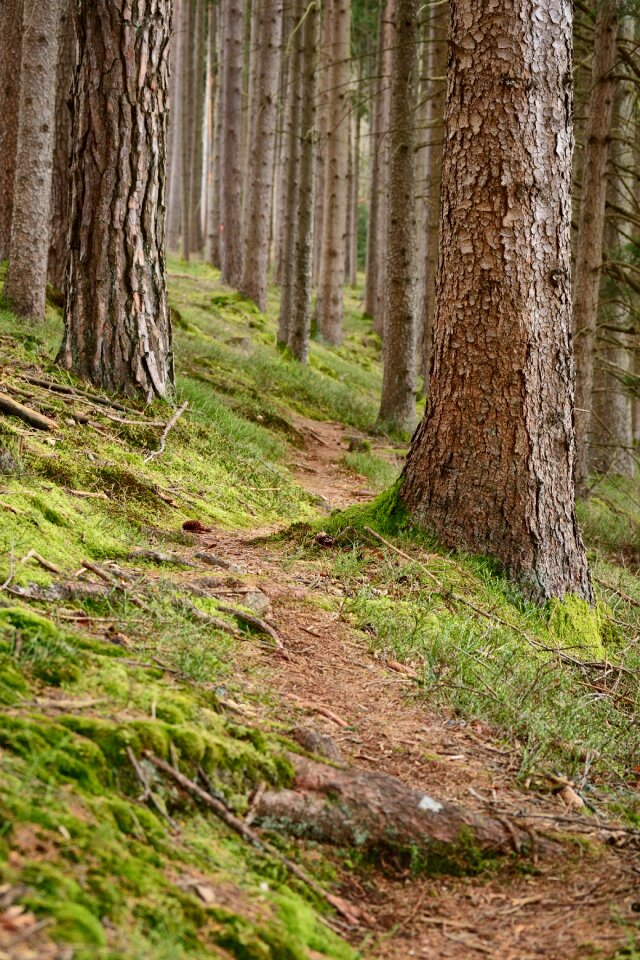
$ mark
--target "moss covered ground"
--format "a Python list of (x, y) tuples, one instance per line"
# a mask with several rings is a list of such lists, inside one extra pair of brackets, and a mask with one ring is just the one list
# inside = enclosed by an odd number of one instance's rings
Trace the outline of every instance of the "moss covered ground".
[[(638, 824), (637, 784), (640, 608), (640, 493), (635, 485), (612, 479), (598, 482), (580, 512), (600, 599), (593, 612), (575, 601), (540, 608), (526, 603), (489, 559), (449, 555), (410, 526), (397, 499), (398, 460), (363, 447), (345, 456), (344, 466), (383, 492), (377, 502), (320, 520), (314, 499), (295, 482), (287, 466), (303, 442), (295, 415), (336, 421), (373, 436), (380, 384), (380, 346), (353, 295), (347, 295), (345, 343), (339, 350), (314, 341), (307, 370), (275, 349), (276, 294), (265, 315), (220, 285), (214, 270), (172, 261), (170, 279), (180, 401), (190, 403), (159, 458), (148, 460), (172, 411), (160, 402), (146, 409), (127, 399), (124, 410), (45, 389), (25, 376), (74, 385), (53, 363), (61, 329), (60, 312), (52, 305), (42, 326), (21, 322), (0, 306), (0, 388), (56, 419), (60, 430), (49, 436), (3, 416), (0, 427), (0, 583), (10, 581), (0, 596), (0, 886), (25, 884), (25, 907), (50, 922), (46, 937), (73, 946), (77, 959), (160, 960), (221, 956), (252, 960), (355, 957), (357, 953), (328, 926), (325, 904), (170, 785), (143, 757), (148, 749), (195, 778), (204, 774), (227, 806), (242, 815), (259, 783), (287, 783), (289, 744), (278, 726), (258, 732), (233, 710), (235, 637), (202, 622), (174, 600), (189, 575), (132, 556), (132, 549), (177, 550), (191, 543), (184, 522), (238, 529), (296, 530), (286, 549), (335, 586), (325, 599), (377, 655), (403, 661), (416, 673), (415, 696), (456, 717), (484, 719), (505, 743), (517, 747), (522, 780), (554, 771), (582, 783), (589, 801)], [(72, 577), (88, 561), (129, 580), (94, 597), (43, 600), (49, 587)], [(286, 851), (330, 888), (335, 868), (314, 849), (296, 844)], [(335, 548), (322, 550), (303, 532), (321, 523), (336, 537)], [(137, 759), (153, 798), (149, 804), (130, 757)], [(200, 609), (216, 615), (216, 601), (195, 599)], [(390, 547), (370, 536), (368, 526), (390, 541)], [(62, 572), (45, 569), (31, 550)]]

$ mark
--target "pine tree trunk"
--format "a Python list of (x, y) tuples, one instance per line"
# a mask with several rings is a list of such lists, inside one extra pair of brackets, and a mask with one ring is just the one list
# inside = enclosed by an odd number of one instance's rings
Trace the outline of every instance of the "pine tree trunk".
[(205, 257), (208, 263), (219, 265), (218, 252), (219, 204), (218, 137), (218, 102), (220, 85), (219, 81), (218, 30), (218, 4), (211, 2), (209, 6), (209, 22), (208, 29), (209, 51), (208, 65), (209, 75), (209, 131), (206, 216), (206, 242)]
[(178, 251), (180, 238), (182, 205), (182, 113), (181, 90), (181, 62), (182, 42), (181, 31), (183, 22), (182, 5), (186, 0), (174, 0), (174, 28), (170, 42), (170, 66), (169, 99), (170, 112), (168, 130), (168, 189), (167, 212), (167, 248), (172, 251)]
[(63, 290), (67, 255), (69, 219), (69, 174), (71, 154), (71, 95), (75, 66), (76, 44), (73, 22), (73, 3), (68, 0), (63, 0), (60, 28), (59, 53), (56, 86), (55, 129), (50, 210), (50, 229), (48, 263), (48, 281), (56, 289)]
[(65, 309), (65, 334), (57, 362), (101, 388), (147, 398), (171, 396), (174, 384), (171, 332), (166, 292), (165, 241), (165, 178), (168, 105), (168, 48), (171, 29), (172, 0), (78, 0), (75, 12), (80, 51), (73, 96), (73, 135), (70, 244)]
[(257, 63), (254, 98), (255, 110), (249, 135), (247, 187), (243, 213), (243, 268), (240, 291), (264, 311), (267, 305), (267, 294), (272, 192), (280, 49), (282, 37), (282, 0), (255, 0), (254, 16), (257, 27), (258, 48), (255, 53)]
[[(423, 378), (424, 392), (428, 396), (432, 348), (433, 321), (435, 310), (436, 280), (438, 261), (438, 253), (444, 104), (446, 91), (445, 83), (431, 78), (427, 83), (428, 94), (426, 116), (426, 146), (424, 160), (425, 221), (423, 229), (424, 244), (421, 251), (420, 262), (422, 266), (419, 272), (423, 277), (423, 294), (420, 299), (421, 315), (419, 319), (420, 341), (419, 361)], [(448, 12), (447, 8), (436, 8), (431, 11), (429, 23), (427, 69), (429, 78), (439, 77), (446, 73), (447, 56), (446, 31)]]
[(318, 326), (323, 337), (329, 342), (337, 345), (341, 343), (347, 209), (348, 125), (348, 86), (350, 78), (350, 35), (351, 13), (349, 0), (330, 0), (325, 11), (331, 22), (331, 42), (329, 74), (328, 108), (329, 126), (327, 141), (320, 275), (318, 294)]
[(293, 12), (288, 72), (288, 95), (286, 101), (287, 112), (283, 128), (288, 141), (282, 152), (287, 161), (285, 172), (286, 187), (284, 213), (280, 227), (282, 238), (280, 257), (280, 274), (281, 292), (277, 341), (281, 345), (286, 345), (288, 341), (292, 310), (295, 278), (295, 257), (299, 192), (300, 154), (300, 136), (302, 101), (302, 88), (301, 81), (302, 59), (300, 35), (303, 28), (302, 21), (306, 8), (306, 0), (296, 0)]
[(201, 253), (204, 245), (203, 236), (203, 168), (205, 113), (207, 26), (205, 0), (196, 0), (194, 11), (194, 46), (191, 52), (193, 64), (193, 85), (191, 95), (193, 106), (193, 124), (191, 134), (190, 213), (190, 225), (191, 233), (189, 246), (191, 253)]
[(16, 313), (37, 319), (44, 319), (48, 260), (50, 207), (55, 126), (56, 87), (61, 0), (41, 0), (36, 7), (26, 4), (23, 15), (22, 55), (17, 149), (9, 259), (4, 294)]
[(23, 0), (4, 0), (0, 7), (0, 205), (0, 261), (6, 259), (9, 253), (18, 129), (17, 119), (19, 111), (22, 44)]
[(195, 28), (195, 13), (194, 0), (183, 0), (180, 11), (182, 19), (179, 27), (181, 40), (180, 59), (181, 74), (179, 83), (181, 103), (181, 147), (182, 151), (181, 170), (182, 176), (181, 199), (181, 251), (183, 260), (189, 261), (191, 253), (191, 242), (192, 234), (191, 213), (192, 141), (194, 107), (192, 94), (193, 86), (193, 51)]
[(576, 437), (577, 447), (576, 480), (580, 488), (588, 477), (595, 341), (604, 238), (607, 162), (616, 84), (613, 73), (617, 56), (618, 10), (620, 0), (603, 0), (598, 11), (594, 40), (593, 79), (583, 162), (583, 177), (574, 280), (574, 312), (576, 367)]
[[(350, 215), (349, 254), (349, 267), (347, 275), (348, 281), (352, 287), (356, 287), (358, 282), (359, 222), (360, 159), (361, 116), (357, 105), (353, 113), (353, 139), (351, 193), (350, 206), (351, 211)], [(361, 83), (359, 83), (359, 89), (361, 89)]]
[(415, 425), (416, 413), (415, 395), (416, 383), (416, 204), (415, 104), (417, 93), (418, 46), (418, 0), (396, 0), (391, 36), (392, 49), (389, 140), (389, 191), (387, 207), (387, 238), (385, 262), (385, 326), (383, 346), (383, 381), (379, 423), (398, 431), (410, 432)]
[(318, 2), (307, 4), (300, 40), (301, 80), (301, 103), (298, 183), (295, 237), (293, 291), (291, 313), (288, 329), (288, 346), (294, 357), (303, 363), (308, 362), (310, 326), (310, 311), (313, 223), (313, 198), (315, 175), (316, 145), (317, 53), (319, 36), (320, 6)]
[(584, 548), (574, 514), (574, 439), (571, 335), (570, 258), (572, 119), (572, 54), (571, 9), (568, 0), (539, 2), (532, 18), (530, 0), (506, 0), (499, 8), (482, 0), (454, 0), (449, 41), (450, 59), (442, 185), (441, 243), (435, 324), (432, 389), (424, 420), (414, 436), (400, 495), (413, 517), (449, 547), (459, 547), (498, 558), (529, 596), (539, 599), (572, 593), (593, 601)]
[(280, 71), (276, 138), (272, 232), (274, 240), (274, 263), (273, 278), (275, 283), (284, 286), (287, 267), (286, 262), (286, 247), (288, 238), (286, 224), (289, 189), (289, 172), (292, 162), (289, 152), (292, 140), (297, 132), (290, 130), (296, 99), (299, 93), (292, 78), (292, 63), (295, 40), (293, 33), (296, 21), (296, 0), (287, 0), (284, 11), (283, 24), (283, 54), (280, 64)]
[(216, 267), (221, 269), (222, 259), (221, 212), (222, 170), (223, 110), (224, 98), (224, 72), (223, 68), (224, 60), (224, 33), (223, 6), (219, 4), (216, 8), (216, 28), (217, 32), (216, 47), (217, 66), (216, 81), (217, 85), (215, 103), (214, 140), (212, 147), (212, 156), (213, 168), (211, 182), (211, 192), (209, 200), (209, 211), (208, 246), (207, 261)]
[(242, 180), (241, 157), (243, 40), (243, 12), (240, 0), (223, 0), (223, 92), (222, 115), (221, 172), (222, 176), (221, 193), (222, 271), (222, 281), (233, 287), (239, 287), (242, 275), (241, 214), (241, 186)]
[(332, 36), (332, 23), (329, 6), (325, 2), (322, 7), (322, 25), (319, 61), (320, 65), (318, 112), (318, 140), (316, 154), (316, 166), (314, 196), (313, 278), (313, 283), (317, 286), (320, 279), (322, 256), (323, 223), (325, 198), (327, 140), (330, 123), (329, 112), (330, 69)]
[[(600, 326), (592, 402), (592, 434), (594, 441), (590, 449), (590, 467), (597, 472), (633, 477), (634, 473), (632, 400), (628, 390), (628, 381), (633, 377), (633, 354), (630, 349), (633, 330), (633, 316), (625, 299), (629, 294), (618, 280), (606, 276), (600, 291), (606, 301), (608, 292), (612, 301), (598, 312)], [(634, 137), (635, 105), (635, 85), (628, 65), (620, 61), (615, 70), (619, 76), (614, 105), (608, 194), (613, 210), (608, 214), (605, 232), (607, 256), (616, 261), (624, 261), (626, 248), (633, 233), (628, 217), (634, 214), (634, 190), (635, 150)], [(622, 41), (631, 42), (634, 38), (634, 17), (622, 15), (618, 34)]]
[(375, 320), (378, 277), (380, 264), (377, 246), (379, 235), (380, 204), (382, 193), (381, 173), (383, 165), (384, 137), (383, 123), (384, 91), (387, 81), (384, 75), (385, 51), (385, 5), (380, 7), (380, 15), (378, 29), (378, 43), (375, 74), (376, 76), (371, 135), (371, 156), (370, 165), (371, 171), (368, 222), (367, 229), (364, 302), (363, 307), (365, 314)]

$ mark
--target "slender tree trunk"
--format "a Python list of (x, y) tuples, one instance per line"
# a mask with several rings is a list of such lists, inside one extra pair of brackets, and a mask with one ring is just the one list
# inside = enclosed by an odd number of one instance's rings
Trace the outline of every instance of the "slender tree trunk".
[(179, 27), (181, 40), (180, 53), (180, 61), (181, 137), (182, 158), (181, 163), (182, 182), (181, 193), (181, 253), (184, 260), (189, 261), (191, 253), (192, 225), (191, 221), (192, 175), (192, 157), (194, 104), (192, 94), (194, 82), (193, 51), (195, 35), (195, 11), (194, 0), (182, 0), (180, 12), (182, 19)]
[(617, 57), (618, 12), (619, 0), (603, 0), (598, 11), (594, 40), (593, 77), (583, 163), (583, 178), (575, 269), (574, 313), (576, 363), (576, 435), (577, 449), (576, 480), (580, 488), (587, 479), (589, 463), (589, 436), (591, 421), (594, 359), (598, 304), (604, 239), (607, 161), (616, 83), (613, 73)]
[(320, 2), (313, 2), (307, 5), (300, 37), (301, 79), (301, 102), (297, 213), (295, 228), (294, 272), (292, 305), (288, 333), (288, 345), (293, 356), (303, 363), (308, 362), (310, 326), (310, 307), (313, 227), (313, 197), (315, 174), (316, 146), (317, 61), (320, 13)]
[(209, 203), (208, 262), (221, 269), (223, 240), (221, 233), (222, 224), (221, 217), (221, 195), (223, 178), (222, 169), (223, 111), (224, 97), (224, 37), (223, 4), (216, 6), (217, 36), (216, 44), (217, 58), (217, 84), (215, 104), (214, 141), (212, 147), (212, 156), (213, 168)]
[(383, 351), (383, 380), (379, 422), (396, 430), (410, 432), (415, 425), (416, 413), (415, 395), (416, 383), (416, 248), (416, 201), (415, 106), (417, 90), (418, 52), (418, 0), (396, 0), (391, 38), (392, 42), (389, 147), (389, 194), (387, 206), (387, 239), (384, 274), (386, 294)]
[[(633, 320), (628, 304), (623, 301), (629, 295), (620, 283), (606, 276), (601, 293), (611, 292), (612, 302), (600, 310), (600, 330), (592, 402), (592, 434), (595, 441), (590, 450), (590, 469), (631, 477), (634, 475), (632, 404), (627, 384), (633, 375), (633, 354), (630, 349)], [(625, 214), (634, 215), (634, 185), (635, 155), (634, 128), (636, 92), (629, 68), (622, 60), (615, 69), (620, 78), (617, 82), (610, 153), (609, 196), (613, 209), (608, 215), (605, 233), (607, 256), (622, 262), (633, 231)], [(619, 34), (622, 41), (633, 41), (635, 24), (632, 16), (621, 16)]]
[[(349, 256), (348, 282), (352, 287), (356, 287), (358, 282), (359, 220), (360, 161), (361, 114), (357, 104), (353, 113), (353, 140), (352, 163), (351, 196), (351, 211), (350, 215), (351, 227), (349, 238), (350, 251)], [(359, 91), (363, 85), (359, 81)]]
[(332, 344), (340, 344), (342, 337), (342, 320), (347, 208), (348, 125), (348, 86), (350, 78), (350, 25), (351, 21), (350, 0), (330, 0), (325, 15), (331, 19), (331, 42), (329, 78), (329, 128), (327, 141), (321, 261), (318, 296), (318, 326), (323, 337)]
[(282, 39), (283, 54), (280, 59), (275, 145), (275, 161), (272, 206), (272, 233), (274, 252), (274, 262), (273, 277), (275, 283), (283, 285), (286, 268), (285, 259), (285, 246), (288, 239), (285, 225), (287, 202), (289, 191), (288, 177), (290, 166), (290, 159), (288, 153), (291, 136), (290, 127), (293, 102), (298, 94), (291, 80), (291, 63), (294, 46), (295, 0), (286, 0), (284, 5)]
[(191, 95), (193, 106), (193, 124), (191, 134), (190, 214), (190, 224), (191, 234), (189, 246), (191, 253), (201, 253), (203, 248), (203, 176), (206, 74), (207, 22), (205, 0), (196, 0), (194, 11), (194, 46), (191, 52), (193, 64), (193, 86)]
[(58, 290), (63, 290), (66, 265), (69, 222), (69, 175), (71, 152), (71, 95), (75, 66), (76, 44), (73, 22), (72, 1), (63, 0), (60, 28), (59, 53), (56, 86), (55, 129), (50, 210), (50, 229), (48, 263), (48, 279), (50, 284)]
[(447, 84), (433, 78), (445, 75), (447, 60), (446, 27), (448, 16), (448, 8), (434, 8), (431, 12), (429, 23), (427, 68), (429, 78), (427, 82), (426, 138), (427, 144), (424, 157), (425, 221), (423, 232), (424, 242), (420, 259), (422, 266), (420, 272), (423, 276), (423, 295), (420, 299), (422, 315), (419, 320), (420, 338), (420, 362), (425, 392), (428, 396), (432, 348), (432, 334), (435, 309), (436, 283), (438, 255), (444, 102)]
[(219, 95), (218, 20), (218, 5), (212, 1), (209, 5), (209, 21), (208, 28), (209, 50), (208, 66), (209, 72), (209, 131), (207, 189), (206, 244), (205, 256), (208, 263), (218, 265), (219, 189), (218, 153), (219, 149), (218, 131)]
[(255, 79), (255, 111), (249, 136), (247, 190), (243, 214), (243, 268), (240, 290), (262, 310), (266, 310), (271, 219), (271, 207), (274, 164), (275, 130), (280, 51), (282, 38), (282, 0), (255, 0), (256, 6), (255, 13), (259, 46), (255, 53), (257, 64)]
[(49, 239), (49, 224), (54, 140), (55, 136), (56, 83), (58, 59), (61, 0), (41, 0), (37, 7), (27, 4), (23, 13), (22, 57), (16, 164), (9, 261), (4, 293), (16, 313), (38, 319), (44, 319)]
[(378, 200), (377, 235), (375, 242), (376, 264), (374, 282), (373, 331), (383, 336), (386, 321), (384, 313), (385, 303), (385, 289), (384, 266), (386, 259), (388, 203), (389, 145), (388, 139), (391, 85), (390, 83), (392, 44), (391, 26), (393, 22), (396, 0), (387, 0), (384, 27), (384, 43), (382, 67), (383, 83), (380, 108), (381, 112), (380, 126), (381, 132), (381, 146), (379, 160), (378, 182), (380, 192)]
[(174, 0), (174, 22), (176, 26), (172, 34), (170, 44), (170, 82), (169, 91), (170, 111), (168, 133), (168, 181), (167, 226), (167, 245), (169, 250), (176, 251), (179, 245), (181, 226), (182, 200), (182, 103), (181, 95), (182, 65), (181, 57), (182, 49), (181, 31), (183, 26), (182, 6), (185, 0)]
[(172, 0), (78, 0), (75, 12), (80, 54), (73, 95), (73, 136), (70, 245), (65, 308), (65, 334), (57, 362), (102, 388), (147, 398), (171, 396), (174, 384), (171, 332), (166, 292), (165, 239), (165, 178), (168, 107), (168, 48), (171, 29)]
[(319, 65), (320, 70), (318, 112), (318, 136), (316, 164), (314, 199), (313, 282), (317, 286), (320, 279), (322, 256), (323, 225), (325, 196), (327, 139), (330, 124), (329, 111), (329, 96), (331, 80), (330, 71), (331, 62), (332, 20), (326, 1), (322, 8), (322, 26)]
[(302, 21), (306, 8), (306, 0), (296, 0), (291, 21), (292, 29), (290, 44), (289, 66), (287, 73), (289, 90), (286, 103), (287, 111), (284, 127), (288, 141), (282, 153), (287, 158), (286, 175), (286, 188), (284, 214), (281, 224), (282, 242), (280, 275), (281, 293), (277, 340), (280, 345), (287, 344), (291, 320), (295, 278), (295, 256), (298, 208), (299, 201), (300, 145), (300, 133), (302, 102), (302, 54), (300, 40), (300, 34), (303, 28)]
[(574, 514), (574, 436), (571, 334), (570, 255), (572, 124), (572, 53), (571, 6), (568, 0), (540, 0), (532, 17), (530, 0), (507, 0), (498, 7), (483, 0), (454, 0), (449, 41), (450, 59), (442, 185), (441, 245), (435, 324), (432, 388), (425, 417), (413, 439), (400, 495), (413, 517), (448, 545), (497, 557), (532, 598), (575, 595), (593, 601), (586, 556)]
[(241, 152), (242, 96), (243, 45), (243, 12), (240, 0), (224, 0), (223, 83), (221, 167), (222, 178), (221, 191), (222, 270), (222, 281), (233, 287), (239, 287), (242, 275), (241, 217), (241, 187), (242, 181)]
[(380, 9), (380, 15), (378, 29), (378, 45), (375, 70), (376, 76), (375, 84), (376, 90), (373, 107), (371, 138), (371, 171), (368, 220), (367, 229), (364, 302), (364, 312), (374, 320), (376, 308), (377, 277), (379, 270), (379, 262), (377, 244), (379, 237), (380, 204), (382, 192), (381, 175), (384, 144), (383, 117), (385, 79), (384, 74), (385, 50), (385, 4)]
[(6, 259), (9, 253), (18, 129), (16, 119), (19, 113), (20, 95), (20, 79), (22, 48), (23, 0), (4, 0), (0, 7), (0, 261)]

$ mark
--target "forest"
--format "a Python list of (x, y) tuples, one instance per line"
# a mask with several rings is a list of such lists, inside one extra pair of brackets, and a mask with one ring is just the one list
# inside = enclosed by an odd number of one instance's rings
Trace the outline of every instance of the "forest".
[(483, 960), (640, 960), (640, 3), (636, 0), (0, 0), (0, 960)]

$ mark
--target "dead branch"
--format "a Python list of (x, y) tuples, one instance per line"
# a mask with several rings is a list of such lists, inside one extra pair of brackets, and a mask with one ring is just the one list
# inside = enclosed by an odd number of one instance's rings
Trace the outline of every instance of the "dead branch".
[(21, 378), (32, 385), (40, 387), (50, 391), (77, 397), (83, 397), (87, 398), (95, 403), (128, 413), (136, 413), (138, 412), (123, 405), (118, 402), (90, 392), (53, 381), (49, 381), (43, 378), (21, 374)]
[(237, 608), (219, 604), (218, 609), (222, 612), (234, 617), (252, 627), (261, 633), (270, 637), (273, 641), (276, 648), (283, 650), (284, 646), (277, 632), (265, 621), (255, 616)]
[(150, 453), (144, 458), (144, 462), (149, 462), (162, 454), (166, 447), (166, 440), (171, 430), (188, 407), (188, 403), (186, 400), (179, 409), (177, 409), (165, 426), (161, 437), (160, 444), (157, 450)]
[(55, 421), (33, 410), (14, 400), (4, 393), (0, 393), (0, 410), (4, 413), (18, 418), (37, 429), (45, 431), (57, 431), (58, 427)]

